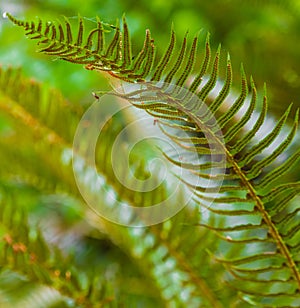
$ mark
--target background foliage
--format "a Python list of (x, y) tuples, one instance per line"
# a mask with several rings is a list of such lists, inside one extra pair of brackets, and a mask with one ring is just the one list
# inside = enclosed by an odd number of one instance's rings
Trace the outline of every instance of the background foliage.
[[(184, 238), (184, 230), (175, 223), (183, 218), (177, 216), (171, 221), (147, 231), (127, 230), (114, 226), (90, 227), (98, 224), (97, 219), (83, 209), (80, 198), (76, 195), (74, 185), (68, 173), (62, 174), (66, 166), (53, 166), (57, 149), (48, 142), (41, 142), (42, 146), (35, 145), (37, 130), (29, 131), (2, 112), (0, 118), (2, 157), (1, 172), (2, 202), (1, 211), (6, 225), (1, 227), (3, 259), (11, 263), (10, 271), (19, 270), (25, 264), (9, 255), (12, 251), (33, 259), (37, 256), (49, 263), (35, 262), (39, 270), (33, 273), (26, 270), (14, 276), (7, 271), (1, 274), (3, 283), (0, 302), (22, 306), (25, 302), (29, 307), (33, 301), (38, 308), (47, 296), (47, 302), (57, 306), (82, 304), (84, 299), (102, 298), (98, 306), (109, 305), (113, 307), (137, 305), (141, 307), (189, 302), (196, 307), (218, 305), (212, 298), (205, 302), (197, 299), (201, 292), (193, 289), (193, 283), (205, 287), (197, 280), (199, 276), (209, 277), (207, 284), (226, 302), (237, 306), (241, 305), (232, 290), (221, 290), (220, 278), (223, 271), (209, 257), (204, 248), (208, 246), (214, 251), (213, 241), (217, 247), (217, 240), (203, 230), (193, 239), (196, 243), (203, 242), (192, 254), (184, 252), (184, 245), (179, 237), (172, 238), (172, 234), (179, 234)], [(202, 28), (212, 34), (212, 46), (216, 49), (218, 43), (222, 42), (222, 48), (231, 52), (233, 67), (237, 68), (242, 61), (248, 75), (254, 75), (258, 88), (262, 88), (263, 82), (267, 81), (270, 109), (276, 119), (291, 101), (295, 102), (293, 108), (300, 107), (300, 64), (299, 60), (300, 43), (297, 37), (300, 30), (300, 7), (298, 1), (262, 1), (256, 0), (208, 1), (151, 1), (128, 1), (94, 1), (46, 1), (33, 1), (1, 3), (0, 9), (21, 17), (31, 17), (35, 15), (42, 17), (63, 15), (77, 17), (78, 10), (82, 16), (94, 18), (95, 14), (104, 17), (106, 22), (113, 23), (125, 12), (135, 42), (141, 47), (145, 28), (150, 28), (158, 47), (168, 40), (172, 21), (177, 35), (182, 37), (188, 28), (192, 35)], [(92, 73), (62, 61), (51, 61), (42, 55), (36, 54), (34, 44), (27, 44), (23, 38), (23, 34), (1, 20), (0, 37), (1, 45), (0, 62), (4, 66), (21, 66), (25, 75), (44, 83), (43, 93), (48, 93), (51, 86), (60, 90), (74, 110), (73, 120), (79, 119), (84, 109), (91, 103), (92, 91), (110, 88), (104, 78), (96, 73)], [(47, 293), (39, 286), (31, 290), (38, 300), (31, 300), (24, 289), (16, 298), (11, 294), (17, 284), (26, 284), (26, 278), (54, 288), (72, 301), (61, 299), (52, 289)], [(16, 207), (18, 213), (29, 212), (28, 230), (21, 232), (18, 228), (18, 222), (28, 218), (21, 214), (13, 215), (11, 208)], [(34, 249), (41, 246), (40, 242), (44, 243), (46, 252), (49, 244), (59, 247), (64, 256), (51, 247), (48, 255)], [(200, 264), (211, 264), (210, 270), (220, 274), (217, 279), (211, 278), (210, 272), (206, 273)], [(72, 126), (69, 132), (63, 132), (65, 140), (72, 142)], [(23, 93), (9, 93), (17, 99), (22, 99)], [(17, 132), (16, 137), (8, 142), (5, 137)], [(37, 273), (46, 268), (45, 277), (39, 277)], [(183, 250), (182, 256), (175, 255), (178, 247)], [(176, 297), (176, 292), (190, 284), (187, 288)], [(130, 238), (131, 244), (125, 248), (123, 243)], [(188, 255), (190, 259), (188, 263), (181, 259)], [(63, 107), (58, 107), (57, 114), (62, 114)], [(50, 167), (45, 169), (45, 157)], [(42, 157), (44, 164), (36, 165)], [(88, 223), (83, 220), (86, 216), (90, 217)], [(152, 255), (143, 260), (143, 255)], [(26, 243), (26, 249), (19, 244)], [(101, 273), (94, 278), (94, 272)], [(163, 274), (174, 272), (173, 276)], [(87, 299), (84, 304), (88, 307), (89, 303)], [(187, 219), (192, 223), (192, 216)], [(297, 169), (294, 174), (297, 178)]]

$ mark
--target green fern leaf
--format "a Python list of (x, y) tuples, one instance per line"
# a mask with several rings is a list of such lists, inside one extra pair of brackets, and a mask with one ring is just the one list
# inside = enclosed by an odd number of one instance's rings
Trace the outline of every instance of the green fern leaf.
[[(213, 63), (210, 63), (210, 50), (207, 38), (205, 55), (200, 68), (194, 68), (196, 58), (197, 38), (193, 40), (190, 52), (186, 54), (187, 44), (187, 35), (183, 40), (178, 53), (174, 54), (175, 38), (172, 30), (169, 46), (160, 60), (155, 59), (155, 44), (147, 30), (143, 48), (134, 61), (129, 60), (130, 49), (129, 32), (125, 21), (122, 32), (117, 25), (108, 47), (94, 52), (90, 49), (94, 44), (92, 39), (95, 28), (88, 36), (88, 41), (83, 45), (81, 20), (77, 37), (77, 44), (73, 42), (73, 33), (67, 20), (64, 28), (47, 24), (22, 22), (9, 15), (11, 21), (25, 29), (28, 36), (48, 44), (44, 51), (74, 63), (85, 63), (88, 69), (104, 70), (116, 77), (132, 83), (142, 82), (143, 89), (124, 94), (116, 94), (133, 103), (135, 107), (142, 109), (155, 118), (164, 133), (188, 155), (192, 152), (196, 152), (201, 161), (184, 162), (168, 153), (163, 153), (169, 161), (188, 170), (190, 175), (195, 175), (204, 179), (209, 178), (214, 185), (207, 187), (200, 182), (195, 184), (189, 178), (181, 178), (182, 182), (194, 190), (194, 200), (197, 205), (202, 206), (210, 213), (208, 220), (198, 224), (214, 231), (222, 238), (225, 246), (216, 259), (226, 267), (231, 275), (227, 284), (241, 292), (242, 299), (255, 305), (281, 307), (283, 299), (292, 307), (299, 306), (300, 275), (297, 256), (299, 252), (299, 226), (297, 222), (298, 206), (294, 209), (288, 202), (299, 193), (299, 183), (283, 184), (272, 187), (298, 160), (300, 155), (298, 151), (279, 166), (275, 160), (286, 151), (294, 139), (298, 120), (298, 111), (295, 117), (294, 125), (289, 133), (271, 154), (266, 151), (281, 134), (291, 108), (290, 106), (273, 129), (260, 141), (256, 141), (258, 131), (263, 129), (267, 110), (267, 98), (265, 93), (263, 100), (263, 106), (252, 128), (247, 128), (246, 123), (253, 122), (253, 115), (256, 104), (256, 90), (251, 77), (252, 97), (247, 107), (248, 89), (246, 77), (242, 67), (240, 95), (231, 105), (227, 100), (232, 85), (232, 74), (229, 56), (227, 60), (227, 75), (223, 86), (217, 94), (213, 91), (218, 80), (221, 46), (217, 50)], [(288, 273), (288, 277), (282, 284), (277, 281), (276, 270)], [(205, 84), (201, 85), (202, 77), (210, 65), (211, 71)], [(208, 173), (213, 166), (221, 166), (216, 174)], [(246, 105), (246, 112), (240, 118), (238, 111)], [(224, 183), (219, 187), (220, 176), (224, 170)], [(192, 138), (188, 141), (181, 135), (183, 131)], [(190, 85), (185, 81), (190, 78), (194, 78)], [(102, 35), (106, 31), (96, 29)], [(206, 201), (214, 202), (208, 207)], [(146, 82), (155, 80), (155, 84)], [(193, 99), (193, 92), (197, 99)], [(265, 157), (260, 159), (261, 153)], [(213, 121), (215, 117), (217, 126)]]

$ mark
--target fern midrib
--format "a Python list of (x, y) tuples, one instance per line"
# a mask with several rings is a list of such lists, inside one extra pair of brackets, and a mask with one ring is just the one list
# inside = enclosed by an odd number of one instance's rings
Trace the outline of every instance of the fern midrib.
[(277, 246), (284, 257), (285, 257), (293, 275), (298, 285), (298, 289), (300, 290), (300, 274), (289, 250), (273, 222), (270, 216), (265, 209), (263, 202), (260, 197), (256, 194), (255, 189), (249, 181), (234, 158), (229, 151), (226, 146), (220, 139), (216, 137), (212, 130), (211, 130), (202, 123), (201, 122), (198, 117), (188, 110), (183, 106), (176, 102), (176, 100), (171, 100), (177, 106), (179, 110), (183, 112), (191, 118), (201, 131), (203, 126), (205, 126), (205, 130), (213, 137), (218, 144), (223, 150), (226, 155), (227, 159), (231, 164), (241, 181), (248, 190), (249, 194), (254, 201), (258, 209), (261, 213), (262, 217), (269, 229), (271, 235), (274, 239), (277, 244)]
[(226, 154), (234, 169), (239, 176), (242, 182), (248, 189), (250, 195), (253, 199), (257, 207), (261, 213), (264, 221), (269, 228), (270, 233), (276, 242), (278, 247), (283, 255), (287, 260), (290, 268), (296, 280), (298, 285), (298, 289), (300, 290), (300, 274), (298, 270), (290, 252), (287, 246), (281, 236), (267, 211), (266, 211), (263, 203), (260, 197), (256, 193), (254, 188), (248, 180), (229, 151), (226, 148)]

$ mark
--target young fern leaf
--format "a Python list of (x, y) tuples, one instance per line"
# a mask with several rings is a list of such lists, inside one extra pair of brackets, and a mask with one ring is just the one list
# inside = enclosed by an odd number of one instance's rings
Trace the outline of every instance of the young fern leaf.
[(215, 85), (217, 80), (219, 69), (219, 62), (221, 47), (221, 45), (219, 45), (219, 46), (216, 53), (212, 71), (210, 77), (210, 78), (206, 84), (201, 88), (198, 94), (197, 94), (200, 99), (200, 100), (204, 101), (205, 99), (208, 95)]
[(268, 165), (273, 161), (281, 154), (282, 154), (291, 143), (295, 136), (297, 129), (298, 124), (299, 112), (297, 111), (295, 118), (294, 124), (288, 136), (282, 142), (273, 152), (272, 154), (263, 159), (262, 159), (251, 166), (251, 169), (247, 172), (248, 174), (248, 179), (257, 177), (260, 173), (263, 167)]
[(197, 44), (198, 37), (195, 37), (192, 44), (189, 56), (188, 57), (187, 62), (182, 74), (176, 83), (176, 86), (180, 87), (184, 85), (185, 82), (188, 77), (192, 72), (193, 67), (195, 60)]
[[(228, 111), (221, 116), (220, 116), (218, 120), (218, 124), (219, 124), (221, 129), (225, 127), (228, 122), (233, 119), (233, 117), (242, 106), (243, 105), (248, 93), (246, 77), (242, 66), (241, 71), (242, 78), (241, 93), (240, 95)], [(227, 95), (226, 90), (224, 92), (226, 93), (222, 99), (223, 102), (224, 100)]]
[(229, 93), (231, 88), (232, 78), (232, 68), (229, 54), (228, 56), (227, 63), (226, 78), (222, 89), (218, 95), (215, 99), (210, 105), (210, 111), (213, 115), (216, 112), (224, 100), (225, 100)]
[(255, 156), (261, 152), (271, 144), (278, 135), (280, 132), (287, 118), (291, 108), (291, 104), (285, 113), (281, 118), (275, 127), (270, 134), (269, 134), (262, 140), (256, 145), (251, 148), (242, 158), (238, 160), (239, 165), (243, 167), (244, 168), (248, 167), (247, 166)]
[(123, 55), (122, 54), (123, 60), (123, 67), (130, 67), (131, 63), (131, 59), (132, 57), (131, 52), (131, 48), (128, 26), (124, 15), (123, 20), (123, 36), (122, 45), (123, 51), (122, 49)]
[(142, 65), (145, 60), (148, 53), (148, 49), (150, 44), (151, 39), (151, 35), (149, 30), (146, 30), (145, 40), (144, 41), (144, 45), (142, 49), (139, 53), (135, 61), (133, 68), (128, 77), (131, 78), (136, 78), (136, 75), (132, 73), (134, 72), (139, 72), (142, 67)]
[(181, 47), (181, 49), (178, 55), (174, 65), (173, 64), (171, 70), (166, 74), (168, 75), (164, 78), (164, 82), (167, 83), (167, 84), (172, 82), (173, 78), (180, 68), (184, 59), (186, 50), (187, 40), (187, 34), (188, 34), (187, 32), (184, 38)]
[(191, 86), (190, 86), (189, 90), (193, 93), (196, 91), (200, 84), (202, 80), (204, 75), (205, 75), (209, 65), (211, 53), (209, 41), (209, 35), (208, 33), (206, 40), (205, 56), (203, 60), (202, 65), (200, 69), (200, 71), (196, 77), (193, 81)]
[(162, 58), (160, 62), (161, 63), (158, 63), (157, 67), (155, 70), (151, 79), (151, 81), (159, 81), (163, 72), (163, 71), (170, 60), (175, 44), (175, 34), (173, 28), (171, 31), (171, 37), (169, 45), (167, 50), (165, 54)]
[[(245, 135), (238, 140), (237, 140), (235, 144), (229, 147), (232, 154), (233, 155), (235, 155), (241, 151), (248, 144), (258, 131), (261, 128), (266, 116), (267, 110), (267, 100), (266, 96), (264, 96), (263, 101), (263, 107), (260, 113), (259, 117), (256, 121), (255, 124), (251, 130), (246, 133), (246, 135)], [(239, 133), (238, 132), (238, 130), (232, 132), (235, 134)], [(249, 115), (249, 119), (246, 120), (250, 120), (250, 113)], [(256, 91), (254, 97), (256, 98)], [(239, 124), (242, 120), (238, 122)], [(250, 106), (248, 110), (251, 108)], [(241, 129), (242, 127), (238, 128)]]
[(249, 107), (243, 116), (241, 120), (236, 123), (224, 134), (224, 138), (226, 142), (227, 142), (231, 141), (234, 137), (240, 130), (249, 120), (255, 108), (257, 96), (256, 89), (253, 81), (251, 76), (251, 81), (252, 95), (250, 105)]
[[(107, 49), (105, 54), (105, 58), (110, 59), (117, 50), (118, 52), (118, 48), (120, 45), (120, 28), (118, 20), (117, 23), (115, 33)], [(113, 60), (114, 63), (117, 63), (118, 59), (118, 58)]]

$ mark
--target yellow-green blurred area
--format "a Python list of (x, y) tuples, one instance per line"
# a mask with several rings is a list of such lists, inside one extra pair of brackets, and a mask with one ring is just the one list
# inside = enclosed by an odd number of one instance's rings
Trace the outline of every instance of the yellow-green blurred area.
[[(99, 16), (103, 21), (114, 24), (125, 13), (127, 18), (133, 42), (133, 51), (141, 47), (144, 37), (145, 29), (149, 28), (155, 40), (158, 55), (164, 52), (169, 40), (170, 30), (173, 23), (177, 38), (177, 43), (180, 44), (185, 33), (188, 29), (190, 40), (200, 30), (200, 43), (198, 49), (200, 60), (203, 53), (204, 42), (207, 32), (211, 33), (211, 43), (214, 51), (220, 42), (222, 46), (223, 58), (226, 59), (226, 52), (230, 53), (234, 70), (234, 84), (239, 87), (240, 64), (243, 63), (247, 76), (253, 75), (258, 89), (262, 90), (265, 81), (268, 89), (270, 108), (278, 117), (290, 102), (294, 102), (294, 110), (300, 106), (300, 2), (296, 0), (211, 0), (163, 1), (159, 0), (149, 1), (118, 0), (98, 1), (64, 1), (60, 0), (42, 1), (1, 1), (0, 6), (1, 12), (7, 11), (20, 18), (33, 19), (37, 16), (54, 20), (64, 15), (76, 21), (78, 14), (86, 18), (88, 23), (95, 21), (95, 16)], [(35, 42), (26, 41), (22, 30), (12, 26), (7, 20), (1, 19), (0, 38), (1, 42), (0, 61), (2, 65), (22, 66), (26, 74), (60, 89), (69, 99), (87, 103), (91, 100), (91, 92), (94, 90), (107, 89), (104, 79), (97, 73), (86, 71), (81, 67), (60, 61), (35, 52), (36, 48)], [(224, 64), (221, 70), (221, 76), (225, 69)]]

